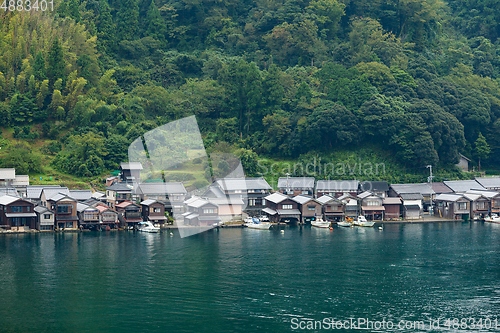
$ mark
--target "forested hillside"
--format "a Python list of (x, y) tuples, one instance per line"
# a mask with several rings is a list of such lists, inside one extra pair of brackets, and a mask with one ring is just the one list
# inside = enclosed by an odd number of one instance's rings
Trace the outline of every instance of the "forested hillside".
[(368, 146), (385, 153), (390, 160), (404, 168), (420, 168), (429, 164), (451, 171), (460, 152), (488, 169), (497, 169), (500, 161), (500, 51), (499, 38), (500, 4), (494, 1), (436, 0), (297, 0), (218, 1), (197, 0), (72, 0), (56, 2), (54, 11), (0, 11), (0, 87), (1, 167), (17, 167), (19, 173), (39, 174), (49, 167), (77, 177), (103, 176), (127, 159), (127, 146), (144, 132), (175, 119), (196, 114), (206, 145), (211, 151), (236, 152), (242, 159), (249, 174), (256, 176), (258, 156), (274, 159), (300, 160), (316, 154), (327, 156), (337, 151), (356, 151)]

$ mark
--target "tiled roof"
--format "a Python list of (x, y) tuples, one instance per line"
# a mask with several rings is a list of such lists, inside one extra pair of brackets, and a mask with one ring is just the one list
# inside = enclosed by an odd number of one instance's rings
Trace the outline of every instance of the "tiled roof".
[(458, 194), (440, 194), (435, 197), (435, 201), (451, 201), (453, 202), (465, 197), (462, 196), (464, 195)]
[(302, 205), (312, 200), (314, 200), (313, 198), (308, 196), (302, 195), (298, 195), (292, 198), (291, 199)]
[(384, 181), (362, 181), (364, 182), (360, 182), (359, 187), (362, 191), (368, 191), (375, 192), (373, 191), (381, 192), (385, 192), (389, 190), (388, 182)]
[(70, 190), (69, 192), (69, 196), (77, 200), (81, 201), (90, 199), (92, 196), (92, 191), (90, 190)]
[(139, 162), (123, 162), (120, 164), (120, 168), (123, 170), (142, 170), (143, 168), (141, 163)]
[(45, 188), (63, 188), (59, 185), (28, 185), (26, 189), (26, 197), (32, 199), (39, 199), (41, 195), (42, 190)]
[(0, 188), (0, 196), (7, 195), (18, 197), (20, 197), (16, 189), (14, 188), (7, 188), (3, 187), (5, 188)]
[(117, 191), (130, 191), (131, 193), (131, 188), (124, 183), (118, 182), (117, 182), (112, 185), (108, 187), (106, 187), (106, 190)]
[(418, 183), (416, 184), (391, 184), (390, 186), (398, 195), (402, 193), (419, 193), (423, 195), (427, 195), (434, 194), (434, 192), (428, 183)]
[(316, 191), (327, 191), (340, 192), (344, 191), (349, 192), (357, 192), (359, 184), (359, 181), (355, 180), (317, 180)]
[(225, 191), (244, 190), (271, 190), (271, 187), (264, 178), (223, 178), (225, 179), (220, 179), (216, 182), (219, 187)]
[(401, 204), (402, 202), (400, 198), (396, 197), (387, 197), (383, 199), (383, 205), (396, 204)]
[(167, 182), (165, 183), (142, 183), (138, 185), (137, 192), (147, 195), (154, 195), (152, 194), (160, 195), (167, 194), (165, 195), (174, 194), (186, 194), (187, 192), (183, 184), (179, 182)]
[(65, 187), (53, 187), (55, 188), (49, 187), (51, 188), (43, 188), (42, 191), (40, 195), (44, 194), (46, 199), (50, 199), (54, 196), (58, 194), (69, 195), (69, 189)]
[(400, 196), (402, 200), (422, 200), (424, 199), (422, 195), (423, 194), (417, 193), (401, 193)]
[(485, 188), (479, 183), (475, 180), (461, 180), (457, 181), (444, 181), (443, 183), (456, 193), (462, 193), (471, 190), (485, 190)]
[(21, 198), (8, 195), (5, 195), (0, 197), (0, 205), (8, 205), (18, 200), (21, 200)]
[(273, 203), (277, 204), (289, 198), (289, 197), (281, 193), (277, 192), (264, 197), (266, 198), (263, 198), (267, 201), (273, 202)]
[(453, 193), (453, 191), (447, 186), (442, 182), (433, 182), (432, 184), (431, 182), (431, 187), (436, 194), (447, 193)]
[(476, 177), (475, 180), (484, 187), (487, 188), (500, 188), (500, 177)]

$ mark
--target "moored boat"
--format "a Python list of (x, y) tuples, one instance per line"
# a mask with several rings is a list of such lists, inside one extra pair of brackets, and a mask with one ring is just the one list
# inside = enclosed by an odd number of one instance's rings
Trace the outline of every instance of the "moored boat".
[(337, 222), (337, 225), (341, 227), (351, 227), (353, 225), (352, 222), (346, 221), (339, 221), (341, 222)]
[(484, 220), (485, 222), (494, 223), (500, 223), (500, 217), (498, 215), (494, 214), (490, 217), (485, 217)]
[(373, 227), (375, 223), (374, 221), (367, 221), (365, 217), (363, 216), (358, 216), (357, 220), (353, 222), (353, 225), (364, 227)]
[(266, 230), (270, 229), (270, 228), (272, 224), (269, 222), (261, 222), (259, 219), (255, 218), (251, 221), (253, 222), (249, 222), (245, 223), (245, 226), (252, 229), (257, 229)]
[(330, 223), (329, 221), (325, 221), (321, 218), (318, 219), (310, 222), (312, 227), (323, 228), (328, 228), (330, 227)]
[(153, 233), (157, 233), (161, 230), (160, 229), (159, 227), (155, 227), (152, 223), (148, 221), (143, 221), (145, 222), (140, 222), (138, 225), (138, 230), (142, 232)]

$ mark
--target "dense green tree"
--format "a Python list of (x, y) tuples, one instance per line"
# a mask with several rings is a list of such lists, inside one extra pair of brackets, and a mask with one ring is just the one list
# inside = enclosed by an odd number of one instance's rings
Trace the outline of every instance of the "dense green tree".
[(48, 58), (47, 62), (48, 62), (47, 71), (47, 75), (52, 85), (58, 79), (64, 79), (64, 72), (65, 64), (64, 60), (63, 51), (58, 38), (55, 38), (50, 49)]
[(481, 160), (484, 160), (483, 161), (487, 159), (491, 151), (490, 147), (486, 141), (485, 137), (479, 132), (478, 138), (475, 142), (475, 154), (478, 158), (479, 162), (479, 171), (481, 171)]

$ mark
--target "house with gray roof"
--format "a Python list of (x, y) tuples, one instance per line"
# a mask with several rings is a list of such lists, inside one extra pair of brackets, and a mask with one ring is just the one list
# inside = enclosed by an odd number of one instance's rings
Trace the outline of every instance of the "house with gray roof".
[(478, 181), (474, 180), (459, 180), (455, 181), (444, 181), (443, 183), (447, 186), (455, 193), (464, 193), (470, 190), (486, 190), (486, 188), (481, 185)]
[(69, 192), (69, 196), (73, 198), (79, 202), (82, 202), (91, 198), (92, 198), (92, 191), (90, 190), (70, 190)]
[(363, 181), (359, 183), (359, 193), (363, 192), (368, 191), (381, 197), (384, 198), (388, 196), (389, 186), (387, 182), (385, 181)]
[(309, 223), (323, 216), (322, 210), (323, 206), (321, 202), (309, 196), (301, 195), (297, 195), (291, 199), (298, 203), (298, 208), (301, 213), (301, 223)]
[(141, 202), (143, 221), (150, 221), (155, 224), (162, 224), (167, 223), (168, 219), (165, 215), (165, 207), (164, 203), (158, 200), (152, 199), (148, 199)]
[(338, 198), (345, 194), (348, 194), (354, 197), (356, 197), (358, 193), (359, 181), (355, 180), (318, 180), (316, 186), (316, 197), (320, 197), (324, 195), (329, 195), (329, 196)]
[(453, 193), (451, 194), (440, 194), (435, 197), (435, 201), (436, 205), (434, 212), (434, 216), (444, 217), (450, 219), (454, 219), (469, 220), (470, 218), (471, 201), (462, 194), (457, 194)]
[[(418, 204), (423, 212), (428, 210), (435, 195), (435, 193), (431, 186), (427, 183), (418, 183), (414, 184), (390, 184), (389, 197), (399, 197), (403, 200), (403, 205), (409, 205)], [(403, 194), (410, 195), (414, 194), (418, 194), (422, 195), (423, 199), (402, 199), (401, 196)], [(421, 202), (406, 202), (404, 202), (410, 200), (421, 200)], [(412, 212), (413, 217), (416, 217), (416, 212)]]
[(15, 168), (0, 168), (0, 186), (5, 187), (11, 187), (12, 185), (12, 183), (15, 179), (16, 178), (15, 173)]
[(314, 177), (280, 177), (278, 180), (278, 190), (279, 192), (287, 195), (294, 196), (301, 194), (303, 195), (307, 195), (312, 197), (314, 195), (315, 179)]
[(140, 182), (140, 174), (141, 170), (143, 170), (142, 164), (139, 162), (124, 162), (120, 164), (120, 166), (121, 178), (123, 182), (133, 183), (136, 182)]
[(41, 191), (40, 197), (39, 199), (42, 206), (44, 206), (49, 207), (48, 202), (54, 196), (62, 194), (63, 195), (69, 196), (69, 189), (66, 187), (43, 187)]
[(480, 185), (489, 190), (491, 190), (500, 191), (500, 177), (476, 177), (475, 179)]
[(261, 177), (257, 178), (228, 178), (220, 179), (215, 182), (214, 186), (209, 187), (213, 189), (208, 189), (213, 193), (206, 193), (212, 196), (218, 196), (222, 193), (225, 197), (232, 198), (236, 197), (243, 200), (246, 213), (251, 216), (255, 216), (260, 215), (262, 211), (266, 206), (264, 197), (270, 194), (272, 189), (265, 179)]
[(380, 221), (384, 220), (384, 216), (385, 208), (383, 205), (383, 200), (384, 198), (370, 191), (366, 191), (358, 195), (358, 199), (361, 207), (361, 213), (369, 220), (373, 220)]
[(36, 204), (40, 204), (41, 202), (41, 194), (43, 189), (46, 188), (60, 188), (60, 189), (64, 188), (59, 185), (30, 185), (26, 187), (26, 191), (25, 198), (35, 203)]
[(37, 216), (36, 220), (37, 230), (44, 231), (50, 231), (54, 230), (55, 220), (55, 213), (46, 207), (42, 206), (35, 206), (34, 210)]
[(447, 186), (442, 182), (434, 182), (430, 184), (431, 188), (432, 188), (436, 195), (439, 194), (449, 193), (453, 193), (453, 191)]
[(156, 182), (152, 183), (139, 183), (135, 192), (140, 197), (141, 201), (150, 199), (159, 201), (163, 203), (165, 207), (165, 210), (173, 214), (181, 214), (184, 212), (183, 207), (185, 199), (187, 194), (187, 190), (181, 182)]
[[(194, 196), (184, 202), (187, 211), (181, 215), (182, 216), (186, 225), (199, 226), (203, 226), (205, 227), (212, 226), (221, 222), (219, 215), (219, 207), (205, 199), (198, 197)], [(176, 214), (176, 220), (178, 217)]]
[(132, 186), (122, 182), (116, 182), (110, 186), (106, 187), (106, 201), (109, 207), (114, 208), (119, 204), (125, 201), (133, 200), (132, 191)]
[(322, 204), (322, 210), (325, 221), (326, 220), (334, 222), (338, 222), (343, 220), (345, 215), (345, 203), (338, 199), (327, 195), (325, 195), (320, 197), (316, 200)]
[(271, 222), (288, 222), (286, 223), (296, 222), (296, 223), (301, 221), (301, 213), (299, 209), (299, 203), (293, 200), (289, 197), (279, 192), (276, 192), (265, 197), (266, 207), (262, 210), (269, 218)]
[(13, 196), (5, 195), (0, 197), (0, 227), (7, 230), (18, 231), (27, 230), (36, 228), (36, 215), (34, 211), (34, 204), (27, 200)]

